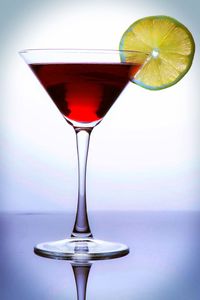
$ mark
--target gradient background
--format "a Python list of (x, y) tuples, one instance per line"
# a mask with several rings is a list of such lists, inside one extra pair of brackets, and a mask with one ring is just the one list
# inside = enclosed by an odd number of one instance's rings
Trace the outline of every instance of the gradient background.
[(121, 36), (128, 26), (136, 20), (145, 16), (162, 14), (172, 16), (187, 26), (192, 33), (196, 42), (196, 53), (193, 65), (190, 71), (177, 85), (159, 92), (150, 92), (130, 83), (129, 85), (102, 122), (94, 131), (92, 135), (88, 164), (88, 205), (90, 210), (200, 210), (199, 189), (199, 80), (200, 76), (199, 51), (200, 5), (197, 0), (184, 1), (178, 0), (103, 1), (82, 0), (66, 1), (61, 0), (53, 1), (15, 1), (7, 0), (0, 3), (1, 47), (0, 63), (1, 117), (1, 185), (2, 199), (0, 207), (1, 211), (46, 211), (75, 210), (77, 190), (77, 170), (75, 136), (72, 128), (68, 126), (17, 52), (25, 48), (61, 47), (72, 48), (106, 48), (117, 49)]

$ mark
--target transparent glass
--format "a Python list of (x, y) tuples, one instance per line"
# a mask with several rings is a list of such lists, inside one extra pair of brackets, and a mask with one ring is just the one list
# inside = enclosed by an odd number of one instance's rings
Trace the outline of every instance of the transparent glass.
[[(75, 130), (77, 146), (78, 168), (78, 196), (76, 217), (72, 233), (70, 238), (59, 241), (47, 242), (39, 244), (34, 248), (35, 253), (46, 257), (70, 260), (82, 260), (105, 259), (119, 257), (128, 254), (129, 250), (128, 246), (123, 244), (103, 241), (94, 239), (89, 224), (87, 212), (86, 191), (86, 172), (90, 135), (94, 127), (101, 122), (106, 113), (115, 101), (129, 80), (128, 74), (132, 66), (131, 63), (120, 62), (122, 58), (130, 54), (130, 51), (101, 50), (83, 50), (61, 49), (35, 49), (20, 51), (20, 54), (35, 74), (59, 109), (66, 120)], [(94, 102), (97, 107), (102, 105), (102, 96), (105, 91), (112, 97), (111, 102), (107, 105), (108, 98), (104, 99), (103, 113), (97, 114), (96, 109), (93, 113), (91, 106), (94, 111)], [(52, 84), (48, 87), (48, 81), (56, 80), (62, 76), (58, 86)], [(79, 102), (81, 97), (85, 97), (85, 102)], [(67, 90), (66, 94), (61, 95), (61, 91)], [(70, 109), (65, 106), (71, 104)], [(64, 101), (60, 107), (60, 101)], [(77, 109), (77, 103), (81, 105)], [(135, 73), (138, 67), (135, 66)], [(82, 118), (78, 116), (82, 114)], [(73, 89), (71, 93), (70, 88)]]

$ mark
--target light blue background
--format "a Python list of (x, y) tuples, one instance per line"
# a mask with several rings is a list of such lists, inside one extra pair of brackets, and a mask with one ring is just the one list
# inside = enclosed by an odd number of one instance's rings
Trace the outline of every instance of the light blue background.
[(31, 211), (76, 210), (77, 174), (75, 138), (72, 128), (68, 126), (25, 64), (17, 53), (20, 49), (29, 48), (56, 47), (77, 48), (108, 48), (117, 49), (121, 36), (130, 24), (142, 17), (161, 14), (172, 16), (186, 25), (193, 34), (196, 44), (196, 53), (193, 65), (189, 73), (175, 86), (159, 92), (151, 92), (130, 84), (99, 126), (93, 131), (88, 163), (88, 205), (90, 209), (107, 210), (112, 209), (129, 210), (133, 209), (162, 210), (199, 210), (199, 81), (200, 76), (199, 65), (199, 5), (197, 0), (192, 0), (188, 2), (167, 0), (161, 1), (149, 1), (145, 0), (135, 1), (59, 1), (5, 1), (0, 4), (1, 45), (0, 68), (1, 108), (1, 153), (1, 184), (2, 200), (0, 208), (3, 211)]

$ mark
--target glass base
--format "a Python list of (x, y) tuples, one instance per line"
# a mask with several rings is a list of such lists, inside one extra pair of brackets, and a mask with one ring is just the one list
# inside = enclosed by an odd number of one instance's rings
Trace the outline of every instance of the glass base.
[(97, 260), (110, 259), (124, 256), (129, 253), (129, 248), (125, 245), (118, 243), (114, 243), (95, 239), (91, 238), (71, 238), (63, 240), (51, 242), (47, 242), (39, 244), (34, 248), (34, 252), (38, 255), (54, 259), (73, 260), (73, 261), (77, 260), (81, 261), (90, 260)]

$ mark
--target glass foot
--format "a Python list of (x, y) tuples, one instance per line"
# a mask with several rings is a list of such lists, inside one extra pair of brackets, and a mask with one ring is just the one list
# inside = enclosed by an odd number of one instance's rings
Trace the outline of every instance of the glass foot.
[(51, 242), (47, 242), (39, 244), (34, 248), (34, 252), (38, 255), (45, 257), (56, 259), (71, 260), (97, 260), (110, 259), (124, 256), (129, 253), (129, 248), (125, 245), (118, 243), (114, 243), (95, 239), (91, 238), (73, 238), (57, 241)]

